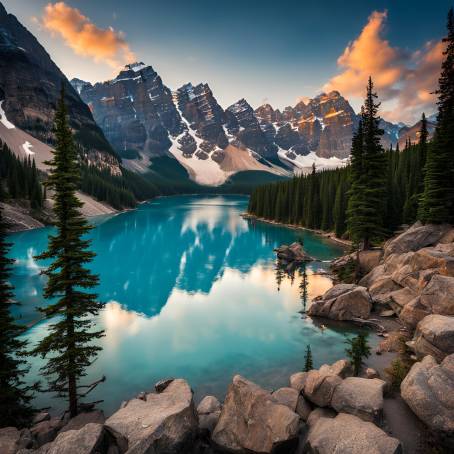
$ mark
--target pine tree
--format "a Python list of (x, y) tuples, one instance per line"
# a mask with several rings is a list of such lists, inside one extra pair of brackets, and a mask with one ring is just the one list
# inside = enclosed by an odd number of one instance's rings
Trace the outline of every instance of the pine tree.
[(452, 7), (448, 14), (447, 28), (449, 34), (442, 40), (447, 46), (444, 52), (444, 59), (439, 80), (438, 97), (438, 106), (437, 125), (432, 145), (428, 149), (425, 168), (424, 189), (421, 199), (418, 215), (419, 219), (425, 223), (433, 223), (454, 222), (454, 15)]
[(25, 331), (25, 327), (16, 324), (11, 313), (12, 304), (18, 304), (13, 301), (13, 290), (9, 282), (12, 260), (7, 256), (10, 246), (6, 239), (6, 230), (7, 226), (3, 218), (2, 210), (0, 208), (0, 365), (0, 427), (12, 426), (21, 427), (28, 424), (33, 414), (33, 410), (30, 404), (32, 397), (32, 388), (25, 385), (23, 379), (28, 370), (27, 364), (24, 358), (25, 354), (26, 342), (18, 337)]
[(307, 345), (306, 350), (305, 356), (305, 360), (304, 371), (307, 372), (308, 372), (313, 369), (313, 362), (311, 349), (310, 345)]
[(79, 211), (82, 205), (75, 194), (80, 182), (80, 172), (77, 153), (67, 119), (63, 88), (55, 117), (55, 131), (56, 141), (52, 160), (47, 163), (51, 169), (46, 185), (54, 190), (54, 206), (56, 234), (49, 236), (48, 250), (38, 256), (38, 260), (52, 260), (51, 264), (44, 272), (48, 279), (44, 294), (45, 298), (57, 300), (41, 310), (46, 318), (54, 320), (47, 336), (35, 347), (34, 354), (48, 358), (42, 372), (49, 382), (49, 390), (55, 392), (58, 396), (68, 398), (70, 417), (77, 415), (79, 396), (78, 392), (79, 380), (86, 375), (86, 369), (93, 361), (101, 347), (92, 344), (91, 342), (103, 336), (103, 331), (91, 331), (93, 324), (92, 317), (97, 315), (102, 305), (96, 300), (97, 295), (88, 291), (98, 284), (98, 277), (94, 275), (84, 266), (93, 259), (95, 254), (88, 250), (90, 241), (83, 237), (91, 228)]
[(377, 113), (380, 103), (376, 102), (377, 95), (373, 90), (373, 81), (369, 78), (366, 97), (361, 117), (361, 135), (357, 134), (355, 138), (355, 142), (352, 146), (352, 171), (351, 202), (348, 209), (350, 235), (356, 243), (362, 242), (364, 249), (369, 249), (373, 242), (382, 240), (385, 235), (384, 222), (386, 195), (386, 159), (380, 141), (383, 132), (379, 127), (380, 118)]
[(348, 346), (345, 351), (351, 362), (353, 367), (354, 375), (358, 376), (362, 366), (364, 358), (368, 358), (371, 352), (370, 348), (368, 344), (367, 337), (365, 334), (360, 333), (355, 337), (351, 339), (347, 339), (346, 342)]

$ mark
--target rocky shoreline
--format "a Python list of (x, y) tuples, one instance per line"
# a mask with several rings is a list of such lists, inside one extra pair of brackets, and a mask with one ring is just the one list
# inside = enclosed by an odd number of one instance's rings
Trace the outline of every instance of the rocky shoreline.
[[(355, 282), (338, 284), (314, 300), (307, 313), (316, 319), (358, 323), (374, 329), (383, 337), (372, 363), (383, 356), (396, 358), (404, 344), (411, 362), (397, 386), (384, 376), (384, 368), (363, 367), (358, 377), (354, 376), (350, 363), (344, 359), (308, 372), (294, 372), (285, 388), (269, 391), (239, 375), (234, 376), (223, 403), (213, 396), (205, 396), (196, 407), (190, 385), (183, 379), (167, 379), (156, 384), (153, 392), (142, 392), (135, 398), (123, 403), (115, 413), (106, 419), (101, 411), (92, 409), (72, 419), (51, 417), (47, 412), (36, 415), (34, 425), (29, 429), (0, 428), (0, 452), (7, 454), (55, 454), (59, 453), (90, 454), (146, 454), (210, 454), (225, 453), (248, 454), (284, 453), (288, 454), (315, 453), (319, 454), (344, 453), (424, 453), (433, 448), (439, 453), (448, 452), (454, 447), (454, 403), (451, 398), (454, 388), (454, 228), (450, 226), (430, 226), (417, 223), (378, 249), (347, 255), (333, 262), (333, 270), (354, 269)], [(281, 254), (305, 258), (296, 246), (292, 249), (279, 250)]]

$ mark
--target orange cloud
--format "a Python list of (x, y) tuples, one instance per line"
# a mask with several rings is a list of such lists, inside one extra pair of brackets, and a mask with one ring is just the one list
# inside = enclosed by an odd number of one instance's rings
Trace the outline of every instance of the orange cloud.
[(92, 58), (95, 62), (103, 62), (115, 68), (135, 60), (134, 54), (131, 50), (122, 33), (115, 30), (111, 27), (104, 29), (98, 27), (93, 23), (77, 9), (69, 6), (62, 2), (58, 2), (54, 4), (49, 3), (44, 9), (42, 24), (46, 29), (57, 35), (60, 35), (68, 46), (72, 48), (76, 54), (83, 56)]
[(362, 96), (369, 76), (373, 77), (376, 89), (380, 92), (381, 96), (388, 98), (395, 94), (393, 87), (400, 79), (404, 70), (402, 62), (402, 52), (390, 46), (389, 42), (381, 37), (388, 12), (374, 12), (370, 15), (368, 22), (356, 39), (346, 47), (342, 55), (338, 58), (337, 63), (343, 70), (340, 74), (333, 77), (324, 87), (325, 91), (337, 90), (346, 95)]
[(416, 121), (420, 116), (422, 111), (430, 112), (434, 109), (435, 97), (433, 93), (436, 88), (441, 66), (443, 45), (441, 42), (430, 42), (422, 49), (411, 54), (391, 45), (383, 36), (385, 23), (387, 18), (387, 12), (374, 11), (369, 17), (368, 21), (357, 38), (347, 46), (337, 62), (342, 72), (330, 79), (323, 89), (327, 91), (336, 90), (342, 94), (348, 96), (363, 98), (368, 77), (372, 76), (375, 87), (381, 100), (385, 100), (384, 107), (390, 109), (383, 111), (383, 116), (390, 121)]

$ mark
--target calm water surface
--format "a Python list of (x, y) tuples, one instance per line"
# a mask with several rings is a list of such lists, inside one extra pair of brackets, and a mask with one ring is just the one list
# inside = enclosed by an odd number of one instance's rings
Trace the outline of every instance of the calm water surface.
[[(274, 247), (303, 237), (306, 251), (322, 261), (309, 264), (306, 269), (308, 301), (327, 290), (332, 284), (327, 277), (317, 273), (327, 268), (328, 261), (342, 254), (339, 247), (313, 234), (245, 220), (239, 216), (247, 207), (247, 198), (238, 196), (184, 196), (158, 199), (143, 205), (136, 211), (95, 219), (96, 228), (90, 233), (97, 256), (92, 265), (92, 270), (100, 275), (101, 282), (97, 290), (105, 305), (97, 321), (107, 334), (100, 342), (104, 350), (89, 370), (87, 383), (105, 374), (108, 379), (90, 395), (90, 400), (106, 399), (102, 407), (108, 413), (114, 411), (122, 401), (152, 387), (155, 382), (164, 377), (184, 377), (190, 382), (198, 399), (208, 393), (223, 397), (233, 375), (239, 373), (270, 389), (287, 385), (289, 375), (303, 367), (305, 345), (311, 344), (315, 366), (344, 357), (344, 336), (351, 332), (345, 326), (323, 329), (300, 312), (303, 308), (303, 271), (291, 276), (276, 271)], [(22, 303), (15, 314), (25, 323), (31, 324), (40, 319), (35, 307), (47, 304), (42, 297), (44, 279), (39, 273), (44, 263), (35, 261), (33, 257), (45, 249), (50, 228), (10, 235), (13, 245), (10, 256), (16, 259), (12, 282), (15, 286), (17, 299)], [(32, 345), (45, 334), (49, 322), (37, 322), (25, 334)], [(62, 403), (48, 394), (38, 395), (36, 405), (61, 408)], [(29, 380), (35, 379), (43, 360), (33, 357)]]

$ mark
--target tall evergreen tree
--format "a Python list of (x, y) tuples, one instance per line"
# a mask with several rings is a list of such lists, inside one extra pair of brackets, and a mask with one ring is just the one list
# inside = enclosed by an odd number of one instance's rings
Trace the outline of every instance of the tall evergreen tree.
[(54, 190), (54, 206), (56, 234), (49, 236), (48, 250), (38, 256), (38, 260), (52, 260), (51, 264), (44, 272), (48, 279), (44, 294), (45, 298), (57, 300), (41, 310), (47, 319), (53, 319), (48, 335), (35, 347), (34, 353), (47, 358), (47, 362), (41, 371), (48, 381), (50, 390), (67, 399), (69, 404), (69, 413), (71, 417), (77, 415), (79, 398), (78, 389), (80, 379), (86, 375), (86, 369), (93, 361), (101, 347), (93, 345), (93, 341), (103, 336), (103, 331), (92, 331), (93, 323), (92, 317), (97, 315), (101, 305), (97, 300), (97, 295), (89, 291), (98, 284), (98, 277), (92, 274), (85, 265), (91, 261), (95, 254), (88, 249), (91, 242), (84, 237), (91, 228), (80, 212), (82, 204), (75, 195), (80, 181), (80, 171), (77, 153), (67, 118), (67, 111), (64, 101), (64, 93), (63, 88), (55, 117), (55, 133), (56, 141), (52, 160), (47, 163), (51, 170), (46, 185)]
[(421, 199), (418, 215), (421, 220), (426, 223), (433, 223), (454, 222), (454, 13), (452, 7), (448, 14), (447, 26), (448, 34), (443, 40), (446, 45), (438, 89), (438, 106), (437, 125), (432, 146), (428, 149), (425, 168), (424, 189)]
[(384, 222), (386, 195), (386, 159), (380, 141), (383, 131), (379, 127), (380, 118), (377, 113), (380, 103), (376, 103), (377, 95), (373, 89), (373, 81), (369, 78), (366, 97), (361, 116), (361, 128), (355, 136), (352, 146), (351, 196), (348, 211), (348, 222), (351, 238), (357, 243), (362, 243), (364, 249), (369, 249), (373, 242), (381, 240), (385, 235)]
[(12, 260), (7, 256), (10, 246), (6, 238), (6, 230), (7, 226), (4, 220), (2, 211), (0, 208), (0, 365), (0, 427), (12, 426), (21, 427), (29, 422), (34, 412), (30, 404), (32, 396), (30, 387), (26, 386), (23, 379), (28, 370), (24, 357), (25, 355), (26, 342), (18, 337), (25, 331), (24, 327), (19, 325), (15, 322), (11, 312), (12, 305), (14, 305), (12, 288), (9, 282)]

